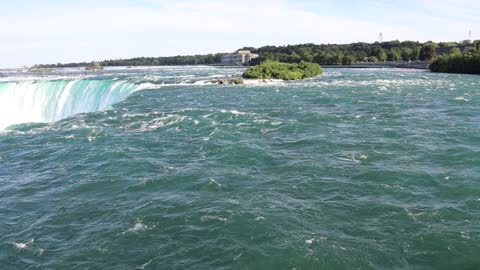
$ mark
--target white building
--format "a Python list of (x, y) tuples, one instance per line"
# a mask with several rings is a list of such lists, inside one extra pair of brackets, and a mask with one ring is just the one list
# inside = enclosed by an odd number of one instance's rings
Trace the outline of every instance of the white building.
[(238, 50), (232, 54), (228, 54), (222, 57), (222, 64), (225, 65), (249, 65), (251, 59), (253, 59), (259, 57), (259, 56), (260, 55), (251, 53), (249, 50)]

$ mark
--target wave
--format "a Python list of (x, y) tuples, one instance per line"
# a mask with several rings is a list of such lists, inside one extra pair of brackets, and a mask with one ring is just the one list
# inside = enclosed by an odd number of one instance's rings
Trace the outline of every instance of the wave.
[(76, 80), (59, 80), (4, 82), (0, 82), (0, 130), (16, 124), (34, 122), (53, 122), (78, 113), (82, 113), (98, 111), (107, 109), (113, 104), (123, 100), (134, 92), (141, 89), (139, 85), (125, 81), (113, 80), (103, 80), (80, 79)]

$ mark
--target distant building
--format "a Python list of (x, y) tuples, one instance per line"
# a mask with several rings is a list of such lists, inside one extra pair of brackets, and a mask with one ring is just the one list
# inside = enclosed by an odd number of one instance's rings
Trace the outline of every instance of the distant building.
[(232, 54), (228, 54), (223, 56), (221, 62), (224, 65), (249, 65), (250, 61), (255, 58), (260, 57), (258, 56), (260, 55), (251, 53), (249, 50), (238, 50)]
[(86, 70), (89, 71), (98, 71), (103, 70), (103, 66), (101, 66), (101, 64), (97, 62), (92, 62), (86, 66)]

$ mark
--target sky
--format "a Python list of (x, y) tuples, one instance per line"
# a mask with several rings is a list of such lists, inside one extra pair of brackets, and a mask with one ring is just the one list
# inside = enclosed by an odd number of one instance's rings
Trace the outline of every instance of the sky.
[(378, 41), (379, 33), (383, 32), (383, 40), (444, 41), (461, 41), (469, 38), (469, 31), (472, 31), (472, 39), (480, 39), (480, 0), (409, 0), (397, 1), (367, 0), (358, 1), (348, 0), (245, 0), (241, 1), (219, 0), (84, 0), (80, 1), (58, 0), (0, 0), (0, 67), (11, 67), (30, 66), (34, 64), (77, 62), (147, 56), (149, 57), (230, 52), (245, 46), (258, 47), (268, 45), (282, 45), (308, 43), (342, 43)]

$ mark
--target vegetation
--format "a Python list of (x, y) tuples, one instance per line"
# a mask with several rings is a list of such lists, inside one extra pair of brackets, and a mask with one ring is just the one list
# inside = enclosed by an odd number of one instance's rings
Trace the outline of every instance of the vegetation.
[[(214, 54), (202, 55), (181, 56), (163, 57), (143, 57), (128, 59), (121, 59), (99, 61), (100, 66), (151, 66), (174, 65), (203, 65), (219, 63), (221, 62), (221, 58), (224, 54)], [(49, 68), (62, 67), (82, 67), (87, 66), (91, 63), (83, 62), (78, 63), (71, 63), (63, 64), (61, 63), (45, 65), (36, 65), (35, 67)]]
[(390, 41), (386, 42), (341, 44), (325, 44), (321, 45), (311, 44), (306, 44), (282, 46), (267, 46), (259, 48), (244, 48), (250, 50), (254, 53), (258, 53), (260, 57), (256, 59), (252, 60), (252, 65), (259, 64), (265, 61), (276, 61), (290, 63), (299, 63), (300, 61), (313, 62), (322, 65), (347, 65), (358, 62), (369, 62), (374, 63), (388, 61), (430, 61), (434, 59), (436, 55), (436, 49), (441, 48), (454, 47), (463, 45), (472, 46), (471, 41), (455, 42), (444, 42), (436, 43), (430, 42), (422, 43), (411, 41)]
[(402, 60), (406, 61), (413, 60), (411, 61), (419, 60), (421, 44), (417, 42), (405, 41), (407, 42), (391, 41), (392, 42), (375, 43), (331, 44), (323, 45), (307, 44), (283, 46), (267, 46), (252, 50), (252, 52), (261, 54), (252, 64), (257, 64), (268, 60), (292, 63), (297, 63), (301, 61), (312, 62), (322, 65), (348, 65), (357, 62), (397, 61)]
[[(447, 53), (452, 47), (465, 46), (469, 47), (473, 46), (472, 41), (454, 42), (443, 42), (437, 43), (429, 42), (423, 43), (412, 41), (390, 41), (386, 42), (341, 44), (305, 44), (282, 46), (266, 46), (258, 48), (246, 47), (241, 49), (249, 50), (253, 53), (259, 53), (259, 58), (253, 59), (250, 64), (255, 65), (268, 61), (291, 63), (310, 62), (322, 65), (349, 65), (358, 62), (370, 62), (374, 63), (388, 61), (432, 61), (436, 56), (437, 49), (444, 49)], [(128, 59), (105, 60), (98, 62), (103, 66), (147, 66), (170, 65), (201, 65), (216, 64), (220, 63), (223, 53), (215, 54), (183, 56), (161, 57), (143, 57)], [(35, 67), (53, 68), (54, 67), (75, 67), (86, 66), (89, 64), (84, 62), (82, 63), (75, 63), (44, 65), (39, 65)]]
[(419, 59), (423, 61), (431, 61), (435, 58), (436, 54), (436, 50), (437, 46), (435, 43), (429, 42), (422, 46), (420, 50)]
[(457, 48), (453, 48), (448, 54), (438, 56), (432, 63), (430, 66), (430, 70), (434, 72), (457, 73), (480, 74), (480, 43), (477, 43), (474, 48), (463, 53)]
[(301, 61), (301, 62), (297, 64), (293, 63), (286, 63), (267, 61), (261, 64), (251, 67), (244, 72), (243, 75), (244, 78), (261, 79), (271, 79), (294, 80), (298, 80), (306, 78), (314, 77), (322, 73), (322, 69), (318, 64)]
[(233, 81), (234, 84), (239, 85), (244, 83), (243, 79), (241, 78), (235, 78)]

